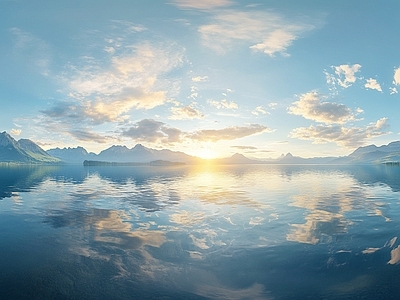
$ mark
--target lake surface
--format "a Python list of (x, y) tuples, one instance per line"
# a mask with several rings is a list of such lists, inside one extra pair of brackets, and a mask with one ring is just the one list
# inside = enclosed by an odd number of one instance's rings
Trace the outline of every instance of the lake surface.
[(24, 166), (0, 167), (0, 299), (400, 299), (400, 166), (285, 166), (269, 165), (219, 166), (205, 165), (196, 167), (143, 167)]

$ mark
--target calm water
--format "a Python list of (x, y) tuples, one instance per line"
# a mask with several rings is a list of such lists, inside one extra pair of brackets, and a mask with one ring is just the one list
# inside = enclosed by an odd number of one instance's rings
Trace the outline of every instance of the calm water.
[(253, 166), (153, 167), (0, 167), (0, 299), (400, 299), (400, 166), (357, 166), (349, 167), (319, 166)]

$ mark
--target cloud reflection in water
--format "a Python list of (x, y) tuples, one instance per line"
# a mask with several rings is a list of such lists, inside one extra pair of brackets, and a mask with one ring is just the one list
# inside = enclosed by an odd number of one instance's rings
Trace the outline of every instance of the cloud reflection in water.
[[(398, 264), (400, 255), (392, 226), (398, 223), (392, 216), (397, 208), (398, 195), (392, 194), (391, 185), (366, 176), (363, 172), (324, 167), (269, 166), (149, 168), (71, 168), (66, 172), (54, 168), (25, 174), (33, 185), (26, 186), (22, 177), (4, 189), (6, 195), (0, 203), (3, 213), (28, 216), (30, 220), (40, 220), (45, 228), (58, 237), (53, 242), (61, 248), (48, 268), (68, 270), (68, 275), (53, 275), (58, 279), (64, 276), (90, 282), (90, 272), (101, 272), (92, 284), (102, 283), (109, 288), (118, 286), (115, 298), (123, 298), (130, 293), (141, 290), (142, 296), (154, 294), (179, 298), (187, 295), (193, 298), (262, 299), (284, 298), (296, 293), (305, 296), (312, 287), (316, 296), (332, 291), (350, 294), (351, 287), (343, 285), (340, 269), (348, 270), (349, 282), (358, 283), (363, 274), (348, 268), (365, 263), (362, 257), (370, 263), (374, 257), (386, 256), (382, 261), (387, 265)], [(363, 239), (358, 231), (379, 238)], [(381, 229), (386, 228), (381, 237), (373, 234)], [(371, 282), (376, 279), (371, 275), (366, 277)], [(296, 281), (300, 273), (303, 283)], [(301, 290), (301, 283), (309, 288)], [(15, 182), (27, 190), (16, 187)], [(79, 270), (86, 270), (79, 276)]]

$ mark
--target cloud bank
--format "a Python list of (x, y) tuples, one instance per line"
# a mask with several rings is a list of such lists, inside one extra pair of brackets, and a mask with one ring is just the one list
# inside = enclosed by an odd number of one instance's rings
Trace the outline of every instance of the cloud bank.
[(347, 148), (355, 148), (364, 145), (367, 140), (371, 138), (387, 134), (388, 121), (386, 118), (381, 118), (376, 122), (364, 127), (348, 127), (337, 125), (321, 125), (297, 128), (292, 131), (289, 136), (293, 138), (297, 138), (303, 140), (312, 140), (316, 144), (332, 142)]
[(354, 113), (344, 104), (328, 102), (323, 102), (324, 96), (315, 92), (310, 92), (300, 96), (298, 101), (294, 102), (288, 109), (289, 114), (299, 115), (307, 119), (322, 123), (314, 126), (295, 128), (290, 132), (289, 137), (305, 140), (310, 140), (317, 144), (332, 142), (347, 148), (353, 148), (363, 145), (368, 139), (387, 134), (388, 118), (382, 118), (375, 122), (370, 124), (365, 127), (347, 127), (345, 124), (352, 121), (359, 121), (354, 117), (358, 114), (364, 112), (359, 107)]
[(123, 130), (122, 135), (133, 139), (137, 141), (153, 143), (165, 143), (169, 144), (178, 143), (185, 141), (210, 142), (217, 142), (223, 140), (232, 140), (239, 139), (244, 137), (271, 131), (267, 126), (256, 124), (251, 124), (247, 126), (235, 126), (219, 129), (209, 129), (190, 132), (185, 132), (177, 128), (169, 127), (165, 123), (151, 119), (145, 119), (136, 123), (129, 128)]

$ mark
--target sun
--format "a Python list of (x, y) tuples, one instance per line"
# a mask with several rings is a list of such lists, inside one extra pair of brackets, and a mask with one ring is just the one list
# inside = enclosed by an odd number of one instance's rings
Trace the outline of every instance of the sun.
[(195, 155), (203, 159), (212, 159), (216, 158), (216, 153), (214, 151), (207, 147), (202, 147), (198, 149), (197, 150)]

